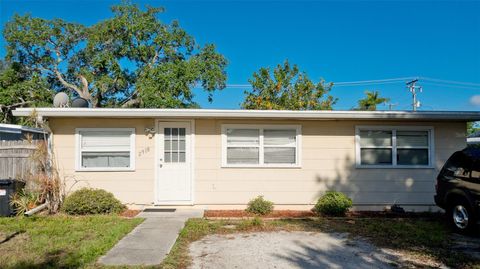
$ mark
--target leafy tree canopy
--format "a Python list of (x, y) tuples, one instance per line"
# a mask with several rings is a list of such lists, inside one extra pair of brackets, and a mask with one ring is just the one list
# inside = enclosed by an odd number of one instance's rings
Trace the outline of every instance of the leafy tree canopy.
[(27, 106), (50, 106), (52, 99), (52, 92), (49, 90), (47, 81), (37, 74), (33, 74), (24, 69), (20, 64), (10, 64), (0, 61), (0, 122), (5, 123), (16, 123), (22, 120), (12, 116), (12, 110), (18, 107)]
[(377, 110), (377, 105), (388, 102), (391, 99), (387, 98), (381, 97), (378, 91), (365, 91), (366, 97), (358, 101), (358, 106), (357, 110), (368, 110), (372, 111)]
[(316, 83), (310, 80), (306, 73), (300, 71), (296, 64), (292, 66), (287, 60), (282, 65), (278, 64), (272, 73), (269, 68), (262, 68), (253, 74), (253, 76), (249, 81), (252, 86), (251, 90), (245, 92), (245, 99), (241, 106), (247, 109), (276, 110), (331, 110), (337, 99), (328, 94), (333, 84), (325, 84), (323, 81)]
[(159, 19), (158, 15), (163, 12), (163, 8), (149, 7), (142, 9), (128, 1), (112, 7), (113, 17), (89, 26), (68, 22), (61, 19), (50, 20), (17, 15), (5, 26), (4, 35), (7, 45), (7, 59), (17, 62), (39, 77), (46, 79), (54, 91), (67, 90), (74, 96), (78, 96), (89, 100), (94, 107), (110, 106), (159, 107), (171, 108), (196, 106), (191, 89), (199, 84), (210, 94), (225, 87), (227, 61), (210, 43), (202, 47), (196, 44), (193, 38), (181, 28), (176, 20), (168, 25)]

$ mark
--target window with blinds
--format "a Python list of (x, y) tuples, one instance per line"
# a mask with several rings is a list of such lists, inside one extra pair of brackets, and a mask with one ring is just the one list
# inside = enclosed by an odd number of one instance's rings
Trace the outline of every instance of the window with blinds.
[(134, 157), (133, 153), (134, 129), (101, 129), (90, 128), (86, 129), (77, 129), (78, 149), (77, 169), (82, 170), (132, 170)]
[(298, 165), (298, 146), (299, 126), (266, 126), (262, 127), (244, 126), (224, 126), (223, 134), (224, 138), (223, 149), (223, 166), (294, 166)]
[(433, 163), (431, 159), (432, 151), (431, 139), (433, 130), (431, 128), (415, 127), (357, 127), (356, 148), (357, 146), (357, 165), (364, 166), (377, 166), (410, 167), (428, 167)]

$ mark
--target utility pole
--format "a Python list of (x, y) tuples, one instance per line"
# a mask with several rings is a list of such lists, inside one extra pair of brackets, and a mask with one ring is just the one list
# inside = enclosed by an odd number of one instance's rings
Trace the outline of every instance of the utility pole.
[(412, 104), (413, 111), (416, 111), (419, 106), (420, 108), (420, 101), (417, 100), (417, 90), (420, 92), (422, 92), (422, 87), (420, 86), (416, 86), (416, 84), (418, 81), (418, 79), (416, 79), (406, 83), (407, 87), (412, 94), (413, 101)]
[(394, 107), (398, 105), (398, 103), (388, 103), (385, 105), (387, 105), (389, 110), (393, 110)]

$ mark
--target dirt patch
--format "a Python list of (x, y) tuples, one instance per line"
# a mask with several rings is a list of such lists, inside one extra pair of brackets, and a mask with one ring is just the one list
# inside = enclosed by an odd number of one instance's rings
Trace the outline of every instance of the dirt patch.
[[(257, 215), (247, 212), (244, 210), (206, 210), (204, 214), (205, 218), (252, 218), (257, 216)], [(312, 217), (316, 215), (311, 211), (290, 210), (274, 210), (272, 213), (258, 217), (265, 218), (303, 218)]]
[[(361, 238), (350, 238), (347, 233), (304, 232), (300, 231), (292, 232), (281, 231), (275, 232), (241, 233), (229, 235), (209, 235), (198, 241), (194, 242), (190, 245), (190, 254), (193, 259), (192, 268), (313, 268), (394, 268), (407, 265), (424, 267), (429, 265), (407, 260), (399, 253), (376, 247)], [(434, 264), (434, 267), (441, 267), (441, 264)]]
[(120, 212), (120, 216), (128, 218), (132, 218), (138, 215), (141, 211), (139, 210), (132, 210), (128, 209), (126, 210), (121, 213)]

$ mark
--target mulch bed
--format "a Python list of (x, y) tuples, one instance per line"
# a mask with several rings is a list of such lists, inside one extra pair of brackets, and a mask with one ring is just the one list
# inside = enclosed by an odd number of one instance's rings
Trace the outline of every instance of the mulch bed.
[[(244, 210), (206, 210), (204, 214), (205, 218), (249, 218), (257, 216)], [(292, 210), (275, 210), (271, 213), (260, 217), (264, 218), (301, 218), (312, 217), (316, 215), (310, 211)]]
[(426, 219), (433, 218), (438, 218), (443, 216), (443, 214), (438, 212), (439, 213), (429, 212), (407, 212), (399, 213), (401, 212), (383, 211), (351, 211), (346, 214), (347, 217), (360, 218), (377, 218), (375, 217), (384, 218), (428, 218)]
[(128, 218), (132, 218), (139, 214), (142, 211), (138, 210), (132, 210), (128, 209), (126, 210), (121, 213), (120, 212), (120, 216)]
[[(440, 213), (432, 213), (424, 212), (420, 213), (414, 212), (408, 212), (400, 213), (388, 211), (351, 211), (346, 214), (346, 218), (437, 218), (443, 215)], [(256, 215), (245, 211), (246, 210), (206, 210), (203, 217), (210, 218), (251, 218), (256, 217)], [(268, 215), (260, 216), (262, 218), (305, 218), (319, 216), (312, 211), (300, 210), (275, 210)]]

